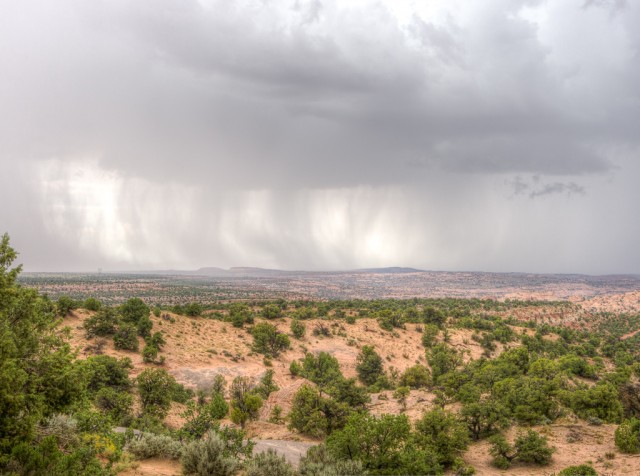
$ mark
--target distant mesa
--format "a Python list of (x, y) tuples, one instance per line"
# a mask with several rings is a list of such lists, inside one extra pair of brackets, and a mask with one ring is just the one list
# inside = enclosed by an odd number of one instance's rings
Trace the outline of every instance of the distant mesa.
[(354, 273), (365, 274), (399, 274), (418, 273), (423, 271), (415, 268), (401, 267), (372, 268), (336, 271), (292, 271), (254, 267), (233, 267), (227, 270), (217, 267), (203, 267), (192, 273), (198, 275), (212, 277), (273, 277), (323, 274), (350, 274)]
[(215, 277), (265, 277), (280, 276), (288, 274), (296, 274), (299, 272), (290, 272), (273, 269), (267, 269), (255, 267), (233, 267), (227, 270), (216, 267), (204, 267), (197, 270), (194, 274)]
[(423, 270), (406, 267), (387, 267), (383, 268), (378, 268), (358, 269), (353, 272), (363, 273), (380, 274), (397, 274), (420, 273), (425, 271)]

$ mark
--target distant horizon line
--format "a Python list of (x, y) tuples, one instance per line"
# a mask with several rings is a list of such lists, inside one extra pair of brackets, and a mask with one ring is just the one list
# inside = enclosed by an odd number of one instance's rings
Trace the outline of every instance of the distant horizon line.
[[(401, 274), (424, 273), (441, 273), (458, 274), (471, 273), (475, 274), (534, 275), (578, 276), (595, 277), (622, 277), (626, 276), (640, 278), (640, 272), (618, 272), (598, 274), (575, 272), (551, 272), (460, 270), (428, 269), (417, 268), (406, 266), (392, 266), (332, 269), (293, 269), (267, 268), (252, 266), (232, 266), (228, 268), (213, 266), (205, 266), (197, 269), (144, 269), (122, 270), (72, 271), (57, 270), (53, 271), (43, 271), (23, 270), (21, 274), (72, 274), (95, 275), (105, 274), (120, 275), (184, 275), (214, 277), (238, 277), (243, 275), (251, 277), (250, 272), (263, 275), (272, 274), (280, 275), (311, 274), (347, 274), (351, 273), (372, 274)], [(207, 270), (214, 270), (221, 274), (206, 274)]]

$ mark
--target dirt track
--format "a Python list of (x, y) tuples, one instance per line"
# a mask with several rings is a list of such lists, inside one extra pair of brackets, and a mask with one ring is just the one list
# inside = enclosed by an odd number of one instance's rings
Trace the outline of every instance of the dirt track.
[(301, 457), (304, 456), (309, 448), (315, 444), (310, 443), (282, 440), (255, 440), (254, 454), (260, 453), (272, 449), (281, 454), (292, 464), (297, 465)]

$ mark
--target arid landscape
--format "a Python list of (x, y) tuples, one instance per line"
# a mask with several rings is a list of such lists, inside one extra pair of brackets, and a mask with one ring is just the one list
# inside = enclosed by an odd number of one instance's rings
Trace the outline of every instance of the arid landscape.
[[(330, 313), (328, 317), (304, 320), (306, 335), (300, 339), (291, 338), (291, 348), (284, 351), (266, 365), (264, 356), (254, 351), (250, 329), (234, 327), (227, 319), (228, 311), (204, 311), (201, 315), (190, 317), (167, 311), (152, 317), (153, 329), (162, 332), (166, 342), (160, 354), (166, 358), (163, 366), (180, 383), (193, 390), (209, 390), (216, 375), (222, 375), (229, 385), (237, 377), (248, 377), (257, 383), (268, 368), (273, 370), (273, 381), (278, 388), (264, 402), (256, 419), (247, 423), (246, 434), (257, 442), (257, 450), (273, 448), (295, 464), (311, 445), (319, 444), (323, 441), (289, 428), (285, 422), (269, 422), (274, 406), (280, 407), (284, 416), (290, 413), (295, 395), (308, 380), (291, 374), (290, 363), (303, 359), (307, 353), (317, 355), (323, 352), (335, 357), (345, 378), (357, 378), (357, 359), (362, 346), (372, 346), (382, 359), (386, 372), (400, 376), (409, 368), (417, 364), (429, 367), (425, 354), (420, 323), (407, 323), (391, 330), (383, 330), (375, 318), (359, 318), (350, 324)], [(495, 315), (511, 321), (510, 327), (515, 334), (535, 334), (529, 323), (578, 329), (598, 329), (609, 314), (636, 313), (640, 310), (640, 290), (633, 291), (633, 278), (597, 279), (597, 286), (584, 279), (565, 279), (555, 288), (544, 278), (534, 279), (527, 286), (511, 281), (511, 276), (502, 276), (499, 286), (486, 284), (479, 290), (478, 280), (472, 279), (478, 288), (466, 283), (454, 296), (468, 298), (480, 293), (500, 293), (500, 301), (520, 299), (521, 305), (491, 311), (474, 311), (472, 315), (485, 316)], [(568, 466), (590, 463), (601, 475), (635, 474), (640, 468), (637, 457), (618, 452), (612, 440), (616, 425), (604, 423), (594, 426), (572, 414), (566, 414), (551, 424), (531, 427), (546, 437), (555, 450), (551, 463), (538, 469), (529, 465), (515, 465), (503, 474), (554, 474)], [(415, 423), (422, 414), (436, 407), (434, 388), (411, 390), (403, 409), (391, 390), (374, 391), (366, 408), (371, 415), (404, 414)], [(473, 338), (477, 331), (456, 326), (447, 327), (447, 344), (460, 353), (466, 363), (487, 355), (481, 343)], [(84, 323), (93, 312), (77, 309), (66, 316), (61, 324), (70, 328), (72, 345), (84, 359), (95, 354), (94, 339), (87, 341)], [(482, 440), (470, 445), (463, 455), (464, 461), (475, 468), (477, 475), (488, 475), (501, 472), (491, 464), (488, 441)], [(180, 462), (153, 458), (139, 461), (124, 473), (134, 475), (181, 474)], [(358, 290), (378, 284), (382, 296), (399, 292), (396, 276), (365, 274), (343, 278)], [(105, 355), (130, 358), (133, 362), (132, 377), (155, 364), (145, 364), (140, 354), (116, 349), (109, 340), (99, 351)], [(175, 432), (184, 424), (184, 405), (175, 402), (164, 421)], [(271, 320), (279, 332), (290, 335), (291, 322), (297, 311), (295, 307), (287, 307), (279, 318)], [(40, 290), (83, 293), (75, 284), (44, 284)], [(403, 285), (411, 283), (411, 290), (426, 277), (412, 273), (403, 279)], [(517, 347), (518, 343), (498, 344), (490, 356), (496, 359), (505, 349)], [(250, 291), (266, 285), (256, 278), (247, 284)], [(349, 302), (345, 301), (337, 307), (344, 308), (347, 314), (358, 314), (357, 308), (349, 309)], [(453, 402), (443, 407), (453, 413), (460, 410), (460, 403)], [(100, 296), (100, 284), (82, 283)], [(439, 297), (452, 282), (443, 283), (441, 278)], [(312, 331), (317, 327), (328, 328), (328, 335)], [(329, 286), (329, 280), (314, 278), (314, 282)], [(552, 331), (544, 339), (556, 340), (559, 336)], [(260, 317), (260, 304), (250, 310)], [(234, 426), (227, 416), (221, 423)], [(515, 437), (513, 426), (505, 435)], [(629, 328), (626, 336), (633, 336), (636, 330)], [(119, 291), (123, 295), (131, 290), (125, 287)], [(341, 289), (349, 295), (357, 291)], [(118, 283), (129, 283), (125, 277)]]
[(607, 310), (620, 298), (616, 311), (634, 310), (635, 299), (615, 297), (640, 289), (640, 275), (603, 276), (526, 274), (518, 273), (442, 272), (424, 271), (402, 268), (337, 272), (290, 272), (252, 268), (237, 268), (243, 271), (227, 272), (226, 276), (207, 275), (207, 267), (202, 270), (177, 274), (118, 274), (24, 273), (21, 277), (21, 282), (55, 298), (63, 294), (76, 298), (91, 295), (107, 303), (118, 304), (133, 296), (140, 297), (150, 304), (184, 304), (194, 300), (204, 303), (213, 303), (221, 300), (274, 299), (394, 299), (456, 297), (463, 298), (558, 300), (578, 303), (588, 300), (587, 306), (597, 306), (600, 301)]

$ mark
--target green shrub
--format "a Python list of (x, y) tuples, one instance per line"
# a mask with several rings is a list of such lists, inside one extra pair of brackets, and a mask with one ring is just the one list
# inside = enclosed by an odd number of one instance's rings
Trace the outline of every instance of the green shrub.
[(616, 447), (621, 451), (625, 453), (634, 454), (640, 453), (640, 419), (632, 418), (625, 421), (616, 428), (614, 439)]
[(175, 378), (172, 384), (168, 390), (170, 395), (171, 400), (182, 404), (186, 404), (187, 402), (191, 401), (195, 394), (194, 391), (175, 381)]
[(472, 438), (476, 440), (492, 434), (500, 428), (508, 426), (508, 411), (498, 402), (491, 401), (478, 401), (465, 404), (460, 411), (461, 420), (465, 422)]
[(580, 417), (584, 419), (591, 417), (595, 417), (605, 422), (612, 423), (617, 423), (621, 421), (624, 410), (620, 398), (618, 389), (614, 384), (607, 382), (600, 382), (594, 386), (589, 388), (568, 390), (560, 392), (560, 399), (575, 412)]
[(229, 317), (234, 327), (242, 328), (245, 323), (251, 324), (254, 320), (253, 313), (249, 307), (245, 304), (241, 303), (235, 303), (230, 306), (229, 311)]
[(221, 393), (213, 393), (210, 401), (205, 405), (205, 410), (210, 417), (215, 420), (219, 420), (223, 419), (227, 415), (229, 410), (229, 406)]
[(201, 304), (197, 302), (192, 302), (185, 307), (184, 314), (188, 316), (194, 317), (199, 316), (203, 313), (203, 308)]
[(306, 330), (306, 326), (301, 322), (297, 319), (293, 319), (290, 326), (291, 331), (294, 337), (298, 339), (302, 339), (304, 337)]
[(146, 363), (160, 363), (157, 361), (158, 353), (158, 348), (155, 346), (150, 344), (146, 344), (142, 352), (143, 361)]
[(96, 314), (85, 320), (83, 326), (86, 332), (87, 339), (96, 336), (106, 336), (115, 334), (118, 322), (118, 316), (115, 310), (109, 307), (102, 307)]
[(282, 414), (283, 410), (281, 406), (276, 404), (272, 409), (268, 422), (269, 421), (270, 423), (281, 424), (285, 421)]
[(399, 384), (402, 386), (406, 386), (415, 389), (430, 387), (431, 381), (431, 375), (429, 369), (422, 365), (418, 364), (405, 370), (405, 371), (400, 378)]
[(102, 387), (96, 394), (94, 401), (96, 407), (109, 416), (113, 422), (117, 424), (130, 415), (133, 398), (130, 393), (117, 390), (112, 387)]
[(557, 380), (550, 381), (543, 378), (524, 376), (519, 376), (502, 379), (493, 386), (493, 393), (497, 400), (505, 406), (519, 422), (530, 425), (556, 419), (560, 410), (556, 399), (552, 398), (557, 394), (559, 384)]
[(224, 397), (226, 385), (226, 380), (222, 374), (216, 374), (211, 385), (211, 389), (210, 389), (212, 394), (219, 394)]
[(475, 475), (476, 471), (474, 467), (466, 464), (462, 458), (458, 457), (453, 462), (451, 468), (455, 475), (456, 476), (470, 476)]
[(320, 352), (316, 357), (311, 353), (307, 353), (304, 358), (300, 374), (311, 381), (324, 388), (343, 378), (337, 359), (326, 352)]
[(8, 467), (12, 468), (11, 474), (32, 475), (44, 475), (107, 476), (111, 474), (109, 470), (104, 468), (97, 457), (96, 450), (90, 445), (82, 445), (74, 448), (68, 452), (64, 452), (59, 449), (57, 440), (55, 436), (49, 436), (37, 443), (30, 444), (26, 442), (19, 443), (12, 447), (11, 452), (5, 460)]
[(144, 318), (148, 318), (150, 313), (150, 309), (140, 298), (131, 298), (119, 307), (119, 313), (122, 320), (135, 326)]
[(91, 356), (80, 362), (81, 371), (85, 376), (87, 387), (90, 393), (95, 393), (104, 387), (110, 387), (120, 391), (128, 391), (133, 383), (129, 378), (129, 372), (133, 367), (131, 360), (127, 358), (118, 359), (111, 356), (100, 355), (96, 356)]
[(262, 322), (255, 325), (252, 330), (251, 333), (254, 339), (253, 348), (256, 352), (270, 356), (277, 357), (281, 351), (288, 349), (290, 346), (290, 342), (287, 335), (279, 332), (275, 326), (265, 322)]
[(229, 406), (220, 393), (213, 393), (212, 397), (207, 401), (202, 394), (199, 396), (196, 402), (192, 401), (188, 401), (186, 411), (180, 415), (187, 420), (180, 430), (180, 435), (190, 439), (199, 439), (208, 431), (216, 427), (218, 421), (224, 418), (227, 414), (229, 410)]
[(467, 447), (470, 441), (468, 431), (465, 424), (455, 415), (439, 408), (425, 412), (421, 418), (416, 423), (416, 437), (422, 447), (430, 448), (437, 456), (439, 464), (445, 467), (450, 466), (456, 458), (462, 454)]
[(255, 392), (259, 395), (264, 399), (267, 399), (272, 392), (279, 390), (279, 388), (273, 381), (274, 372), (272, 369), (268, 369), (263, 376), (260, 381), (259, 385), (255, 388)]
[(290, 374), (293, 376), (297, 376), (301, 374), (302, 368), (298, 361), (292, 361), (290, 364), (289, 368)]
[(259, 411), (263, 403), (262, 398), (256, 394), (256, 389), (248, 377), (236, 377), (233, 381), (230, 389), (231, 401), (231, 412), (230, 417), (233, 422), (240, 425), (243, 429), (247, 421), (254, 420), (258, 417)]
[(519, 433), (512, 447), (502, 435), (496, 435), (490, 439), (492, 445), (489, 453), (493, 457), (492, 464), (501, 469), (508, 469), (514, 461), (539, 465), (547, 465), (550, 461), (555, 448), (549, 447), (546, 438), (531, 430), (524, 433)]
[(288, 417), (290, 422), (289, 428), (294, 429), (304, 434), (314, 437), (323, 437), (335, 430), (343, 427), (346, 422), (347, 417), (351, 412), (350, 407), (345, 403), (336, 401), (330, 398), (323, 397), (317, 389), (309, 385), (303, 385), (294, 396), (292, 407)]
[(425, 324), (432, 324), (438, 327), (442, 327), (446, 320), (446, 316), (443, 311), (430, 306), (428, 306), (423, 309), (422, 314), (422, 322)]
[(102, 302), (97, 299), (93, 297), (86, 298), (82, 305), (86, 310), (93, 311), (99, 311), (102, 306)]
[(344, 403), (353, 409), (365, 409), (365, 405), (371, 401), (366, 387), (358, 386), (355, 378), (347, 379), (343, 377), (339, 377), (328, 385), (324, 390), (334, 399), (339, 402)]
[(177, 383), (174, 378), (165, 369), (145, 369), (136, 377), (137, 386), (142, 406), (143, 413), (163, 419), (170, 409), (172, 399), (174, 398), (174, 390)]
[(57, 312), (59, 316), (64, 317), (70, 313), (70, 312), (78, 307), (78, 303), (74, 300), (67, 296), (60, 296), (56, 303)]
[(406, 401), (410, 394), (410, 387), (406, 386), (399, 386), (395, 391), (393, 395), (400, 405), (403, 412), (406, 411)]
[(281, 317), (282, 313), (280, 306), (273, 304), (267, 304), (262, 308), (261, 315), (266, 319), (273, 319)]
[(382, 359), (372, 346), (365, 345), (362, 348), (360, 353), (357, 358), (356, 370), (361, 381), (366, 385), (374, 385), (380, 376), (384, 375), (383, 367), (383, 363)]
[(234, 457), (225, 455), (226, 444), (217, 432), (210, 431), (205, 439), (194, 441), (188, 444), (183, 448), (182, 459), (183, 472), (187, 475), (208, 476), (232, 476), (239, 467), (239, 461)]
[(292, 466), (287, 460), (272, 449), (268, 449), (266, 452), (262, 452), (254, 456), (247, 465), (246, 470), (246, 476), (295, 476), (296, 472)]
[(335, 432), (326, 439), (326, 446), (332, 456), (341, 459), (355, 459), (360, 461), (366, 469), (385, 474), (388, 470), (400, 468), (400, 456), (405, 444), (410, 437), (411, 427), (408, 418), (403, 415), (383, 415), (379, 417), (362, 414), (354, 414), (349, 419), (344, 428)]
[(431, 368), (433, 382), (438, 384), (438, 379), (445, 374), (454, 370), (462, 363), (462, 359), (460, 355), (456, 350), (452, 349), (445, 343), (441, 343), (433, 346), (427, 353), (427, 360)]
[(182, 456), (183, 444), (167, 435), (161, 435), (150, 433), (144, 433), (135, 437), (127, 443), (124, 449), (139, 459), (145, 459), (157, 457), (177, 460)]
[(432, 347), (435, 342), (440, 329), (436, 325), (432, 324), (428, 324), (424, 326), (423, 333), (421, 338), (423, 346), (428, 349)]
[(590, 465), (586, 464), (571, 466), (565, 468), (558, 473), (558, 476), (598, 476), (598, 474), (594, 468)]
[(111, 431), (113, 426), (111, 420), (108, 416), (96, 411), (85, 409), (74, 413), (74, 417), (77, 421), (77, 425), (79, 433), (93, 433), (103, 435), (109, 434)]
[(143, 317), (137, 322), (136, 329), (139, 336), (146, 338), (150, 336), (151, 331), (153, 327), (153, 323), (148, 315)]
[(136, 329), (133, 325), (129, 324), (121, 324), (117, 330), (113, 338), (115, 348), (118, 349), (133, 351), (138, 351), (139, 345), (138, 338), (138, 334)]
[(162, 332), (156, 332), (152, 335), (151, 335), (145, 339), (146, 343), (155, 347), (159, 350), (163, 348), (166, 343), (166, 342), (163, 336)]
[(516, 438), (515, 445), (518, 460), (526, 463), (530, 463), (538, 465), (548, 465), (555, 450), (555, 449), (548, 446), (546, 438), (531, 430), (529, 430), (525, 433), (520, 435)]

